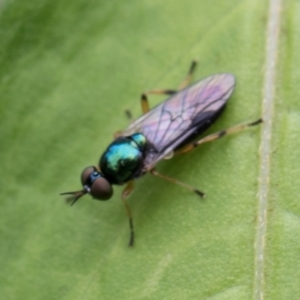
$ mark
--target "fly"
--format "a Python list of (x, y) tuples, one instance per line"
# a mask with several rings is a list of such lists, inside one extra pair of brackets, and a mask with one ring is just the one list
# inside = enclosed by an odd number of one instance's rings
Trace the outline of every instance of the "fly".
[[(113, 194), (112, 185), (118, 185), (127, 184), (121, 196), (129, 218), (130, 233), (129, 246), (134, 246), (134, 231), (132, 214), (126, 199), (133, 190), (135, 179), (148, 173), (181, 186), (195, 193), (201, 197), (206, 196), (203, 192), (189, 185), (162, 174), (157, 171), (155, 167), (160, 160), (170, 158), (175, 154), (179, 154), (189, 152), (201, 144), (218, 139), (226, 135), (231, 134), (261, 123), (261, 118), (253, 122), (239, 125), (209, 135), (196, 141), (197, 136), (207, 130), (210, 126), (222, 113), (228, 100), (232, 94), (235, 86), (235, 79), (233, 75), (228, 73), (215, 74), (188, 86), (191, 80), (197, 63), (193, 60), (187, 76), (180, 86), (178, 90), (152, 90), (141, 95), (141, 103), (143, 115), (135, 121), (126, 129), (115, 134), (115, 139), (107, 148), (100, 158), (98, 166), (89, 166), (82, 171), (81, 176), (82, 190), (62, 193), (61, 195), (69, 195), (73, 205), (79, 198), (86, 194), (90, 194), (96, 200), (109, 200)], [(149, 94), (162, 94), (169, 95), (168, 99), (150, 110), (147, 95)], [(132, 115), (127, 112), (128, 117)]]

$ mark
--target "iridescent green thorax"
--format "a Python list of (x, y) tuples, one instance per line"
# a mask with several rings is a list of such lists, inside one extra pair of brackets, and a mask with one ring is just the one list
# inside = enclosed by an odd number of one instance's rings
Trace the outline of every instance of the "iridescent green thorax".
[(140, 133), (137, 133), (127, 137), (121, 137), (117, 139), (112, 143), (108, 147), (100, 159), (99, 165), (102, 172), (104, 176), (107, 180), (113, 184), (122, 184), (132, 179), (141, 175), (141, 168), (142, 168), (145, 155), (145, 152), (147, 148), (147, 141), (144, 135)]

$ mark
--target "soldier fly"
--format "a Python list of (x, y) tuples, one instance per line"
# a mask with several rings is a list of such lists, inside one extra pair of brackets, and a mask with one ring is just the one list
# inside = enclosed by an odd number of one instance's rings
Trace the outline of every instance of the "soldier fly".
[[(226, 135), (240, 131), (248, 127), (262, 123), (261, 118), (253, 122), (239, 125), (214, 133), (195, 141), (195, 138), (209, 128), (212, 123), (220, 116), (224, 109), (228, 100), (232, 94), (235, 86), (235, 77), (229, 73), (216, 74), (203, 79), (189, 86), (197, 62), (193, 60), (187, 76), (180, 86), (178, 90), (151, 90), (141, 95), (141, 103), (143, 115), (135, 121), (126, 129), (115, 134), (115, 139), (107, 148), (100, 158), (98, 166), (89, 166), (83, 170), (81, 176), (82, 190), (62, 193), (61, 195), (68, 195), (73, 204), (81, 197), (86, 194), (90, 194), (96, 200), (109, 200), (113, 194), (112, 185), (127, 184), (121, 196), (129, 218), (130, 232), (129, 247), (134, 245), (134, 234), (132, 214), (126, 199), (134, 188), (134, 180), (148, 173), (181, 186), (195, 193), (201, 197), (206, 196), (203, 192), (189, 185), (160, 173), (154, 168), (161, 159), (169, 159), (174, 155), (188, 152), (204, 143), (218, 139)], [(164, 94), (170, 97), (150, 110), (147, 95), (149, 94)], [(128, 116), (132, 115), (127, 111)]]

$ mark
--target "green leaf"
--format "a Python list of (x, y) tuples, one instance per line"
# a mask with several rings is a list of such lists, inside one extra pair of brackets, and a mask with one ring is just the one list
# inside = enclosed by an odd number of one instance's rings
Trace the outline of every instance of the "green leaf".
[[(299, 86), (300, 8), (297, 1), (215, 1), (194, 0), (186, 1), (92, 1), (6, 0), (1, 3), (0, 28), (0, 147), (1, 151), (0, 268), (1, 299), (181, 299), (300, 299), (299, 272), (300, 192), (298, 158), (300, 117)], [(120, 199), (123, 187), (115, 187), (113, 199), (105, 202), (92, 201), (88, 195), (70, 208), (58, 193), (80, 189), (79, 174), (85, 166), (97, 164), (101, 154), (112, 140), (113, 133), (128, 126), (124, 111), (129, 108), (136, 118), (141, 112), (139, 99), (141, 92), (155, 88), (176, 88), (185, 76), (192, 59), (199, 59), (195, 80), (223, 71), (233, 73), (237, 79), (237, 87), (223, 115), (210, 129), (210, 133), (264, 116), (265, 124), (202, 146), (190, 153), (160, 163), (157, 170), (206, 191), (207, 197), (203, 200), (181, 188), (148, 175), (136, 181), (135, 190), (129, 201), (134, 218), (136, 245), (128, 249), (129, 229), (127, 216)], [(280, 40), (274, 47), (277, 60), (273, 73), (268, 62), (271, 53), (266, 50), (269, 42), (276, 41), (276, 32)], [(270, 86), (275, 93), (266, 107), (266, 78), (274, 78)], [(151, 107), (164, 99), (159, 97), (150, 97)], [(273, 31), (267, 26), (274, 16), (278, 16)], [(269, 11), (269, 5), (275, 5), (275, 13)], [(263, 155), (264, 145), (270, 150)]]

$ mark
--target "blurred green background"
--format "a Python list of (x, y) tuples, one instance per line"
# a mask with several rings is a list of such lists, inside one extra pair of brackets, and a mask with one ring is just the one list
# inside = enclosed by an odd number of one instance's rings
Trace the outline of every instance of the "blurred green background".
[[(102, 0), (65, 2), (54, 0), (5, 0), (0, 3), (0, 133), (1, 192), (0, 211), (0, 275), (1, 299), (249, 299), (253, 299), (255, 276), (255, 241), (257, 229), (258, 197), (260, 126), (206, 145), (191, 153), (159, 164), (158, 170), (205, 191), (208, 197), (202, 201), (185, 190), (148, 175), (136, 182), (136, 188), (129, 201), (134, 217), (136, 244), (133, 250), (127, 247), (129, 233), (127, 216), (120, 200), (122, 187), (116, 187), (114, 197), (108, 202), (91, 201), (88, 195), (70, 208), (58, 193), (80, 188), (79, 175), (84, 166), (96, 164), (102, 152), (112, 140), (113, 133), (129, 125), (123, 110), (130, 109), (136, 118), (141, 112), (139, 97), (141, 92), (154, 88), (176, 88), (185, 75), (192, 59), (199, 59), (195, 80), (220, 72), (231, 72), (237, 77), (237, 87), (224, 114), (210, 130), (212, 132), (263, 116), (262, 101), (266, 56), (265, 52), (269, 2), (255, 0), (239, 1), (171, 0), (161, 1), (106, 1)], [(263, 285), (266, 299), (300, 299), (299, 272), (300, 236), (299, 169), (298, 164), (300, 115), (299, 92), (300, 5), (298, 1), (286, 0), (281, 9), (280, 44), (278, 48), (278, 65), (276, 71), (276, 101), (274, 105), (271, 152), (270, 193), (268, 197), (268, 223), (265, 250), (265, 280)], [(151, 106), (158, 103), (164, 98), (150, 97)]]

